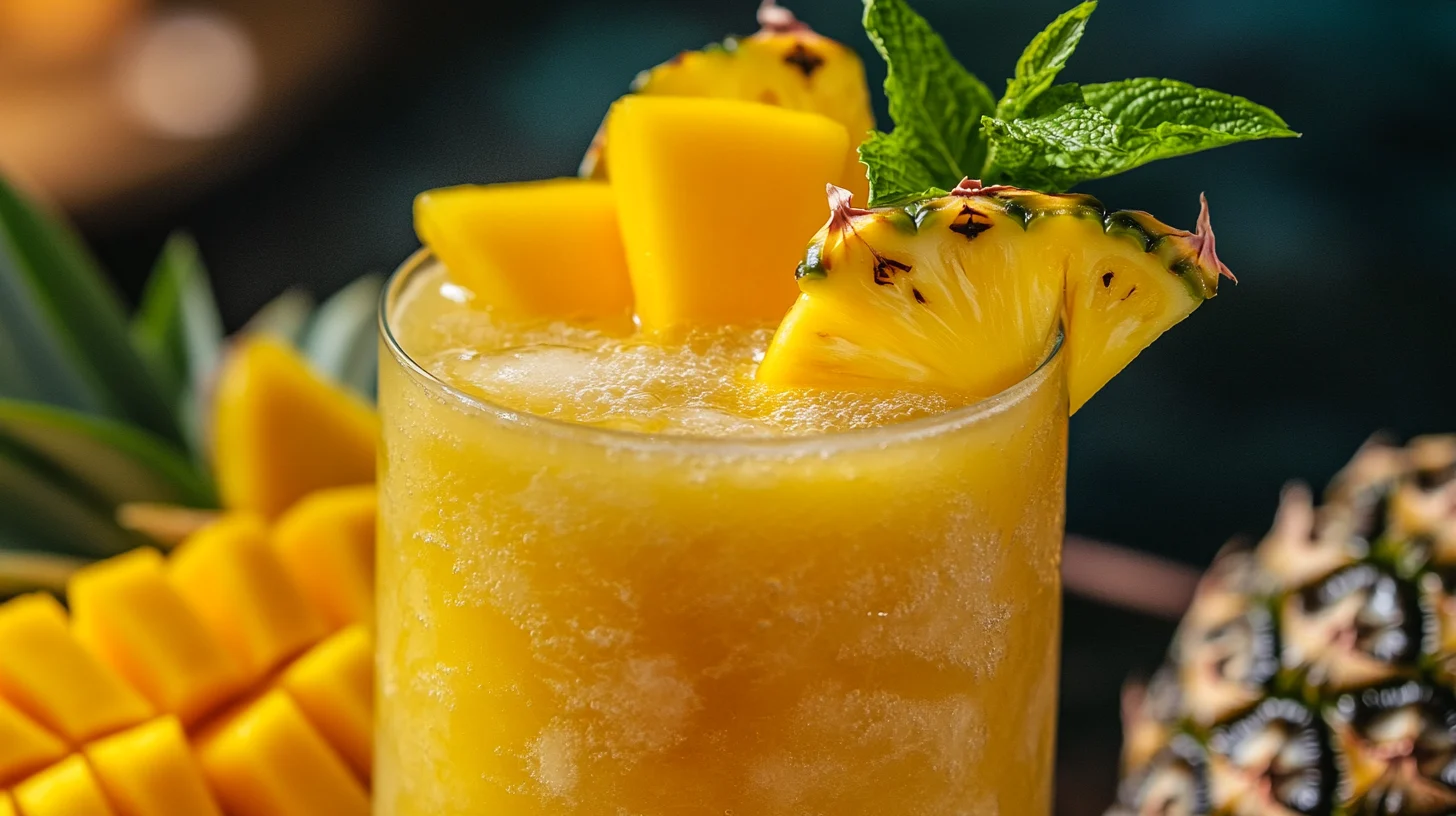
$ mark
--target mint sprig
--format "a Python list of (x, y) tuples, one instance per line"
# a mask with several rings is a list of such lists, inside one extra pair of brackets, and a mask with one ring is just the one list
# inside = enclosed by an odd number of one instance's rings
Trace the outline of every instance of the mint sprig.
[(888, 71), (884, 86), (895, 128), (891, 134), (874, 132), (860, 149), (868, 171), (874, 202), (904, 197), (938, 185), (951, 188), (964, 176), (977, 174), (985, 163), (989, 146), (983, 132), (982, 118), (995, 112), (995, 101), (988, 87), (956, 61), (940, 36), (902, 0), (867, 0), (863, 22), (867, 34), (887, 64)]
[(1000, 101), (994, 103), (984, 84), (953, 58), (943, 40), (904, 0), (865, 0), (864, 27), (889, 68), (885, 88), (895, 128), (888, 133), (874, 133), (860, 148), (861, 161), (867, 166), (873, 207), (915, 198), (926, 189), (954, 187), (963, 177), (979, 177), (982, 181), (1060, 192), (1086, 181), (1113, 175), (1156, 160), (1245, 141), (1298, 136), (1276, 113), (1247, 99), (1167, 79), (1145, 78), (1087, 85), (1053, 84), (1078, 44), (1097, 2), (1084, 2), (1060, 16), (1034, 38), (1023, 53)]

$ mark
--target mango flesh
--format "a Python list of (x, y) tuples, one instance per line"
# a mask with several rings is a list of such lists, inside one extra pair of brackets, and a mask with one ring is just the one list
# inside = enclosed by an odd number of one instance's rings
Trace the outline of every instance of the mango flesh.
[(229, 353), (220, 370), (214, 401), (213, 432), (213, 466), (225, 508), (253, 512), (269, 519), (275, 518), (303, 496), (324, 488), (373, 483), (378, 420), (372, 408), (361, 399), (312, 370), (294, 349), (272, 338), (252, 337), (240, 340)]
[(631, 311), (632, 299), (613, 196), (607, 184), (594, 181), (568, 178), (544, 181), (444, 188), (420, 194), (414, 204), (415, 228), (420, 239), (450, 271), (451, 277), (472, 292), (481, 304), (511, 316), (565, 318), (625, 317)]
[(222, 816), (206, 785), (181, 725), (174, 717), (163, 717), (95, 743), (86, 749), (85, 754), (103, 790), (121, 816)]
[[(851, 140), (840, 172), (831, 181), (852, 191), (855, 202), (865, 203), (869, 189), (864, 166), (859, 161), (857, 148), (873, 128), (874, 122), (862, 61), (851, 48), (806, 29), (783, 31), (765, 30), (745, 39), (731, 40), (720, 47), (684, 52), (669, 61), (642, 73), (632, 87), (636, 94), (736, 99), (821, 114), (844, 125)], [(606, 140), (600, 133), (583, 163), (583, 176), (606, 177)]]
[[(353, 561), (356, 578), (373, 559), (372, 488), (331, 490), (298, 504), (299, 525), (286, 549), (256, 515), (236, 512), (191, 535), (171, 559), (145, 548), (80, 570), (68, 586), (72, 616), (49, 596), (25, 596), (0, 605), (0, 816), (298, 816), (367, 814), (372, 765), (373, 640), (366, 622), (340, 623), (319, 606), (328, 599), (294, 585), (293, 569), (317, 576)], [(348, 532), (332, 540), (305, 533), (332, 528)]]
[(332, 628), (356, 623), (372, 622), (374, 606), (374, 549), (377, 500), (375, 488), (370, 485), (319, 491), (301, 501), (281, 518), (272, 533), (273, 547), (295, 583)]
[(320, 617), (309, 606), (270, 547), (266, 528), (256, 516), (236, 515), (225, 518), (186, 540), (169, 561), (169, 580), (249, 679), (256, 680), (324, 635), (326, 629)]
[(802, 255), (804, 242), (823, 221), (825, 185), (841, 170), (850, 139), (843, 125), (820, 115), (736, 100), (633, 95), (616, 102), (605, 128), (612, 148), (607, 156), (640, 323), (649, 332), (686, 324), (721, 325), (764, 323), (780, 319), (798, 295), (793, 272)]
[(184, 723), (192, 724), (241, 689), (246, 681), (240, 666), (225, 650), (186, 601), (168, 581), (160, 553), (150, 549), (141, 549), (80, 570), (69, 582), (68, 594), (72, 615), (72, 629), (77, 639), (143, 694), (160, 712), (177, 715)]
[(198, 756), (210, 784), (230, 816), (368, 816), (370, 809), (367, 791), (307, 721), (295, 703), (282, 691), (274, 691), (241, 708), (198, 739)]

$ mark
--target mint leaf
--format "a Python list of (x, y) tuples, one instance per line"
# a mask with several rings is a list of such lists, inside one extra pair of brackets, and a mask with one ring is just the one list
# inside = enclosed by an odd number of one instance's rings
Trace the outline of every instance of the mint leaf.
[(1096, 0), (1088, 0), (1059, 16), (1045, 29), (1036, 35), (1018, 60), (1013, 78), (1008, 80), (1006, 91), (997, 106), (995, 116), (1000, 119), (1011, 120), (1021, 116), (1032, 102), (1049, 88), (1074, 51), (1081, 39), (1087, 22), (1097, 5)]
[(935, 186), (950, 188), (966, 176), (977, 174), (985, 163), (987, 149), (980, 119), (994, 111), (996, 103), (985, 85), (954, 59), (941, 37), (903, 0), (866, 0), (864, 28), (888, 66), (885, 90), (895, 128), (891, 134), (875, 133), (861, 149), (861, 157), (869, 169), (871, 207)]
[(1121, 126), (1148, 129), (1168, 124), (1199, 126), (1221, 133), (1253, 138), (1294, 137), (1299, 135), (1288, 128), (1284, 120), (1268, 108), (1244, 98), (1170, 79), (1154, 78), (1137, 78), (1118, 81), (1080, 86), (1083, 98), (1087, 104), (1100, 110), (1112, 121)]
[(925, 189), (936, 184), (935, 174), (918, 161), (904, 145), (897, 129), (893, 134), (875, 132), (858, 148), (861, 161), (867, 168), (867, 175), (870, 186), (872, 206), (888, 206), (887, 202), (895, 200), (912, 191)]
[(1035, 117), (1048, 114), (1069, 103), (1083, 104), (1084, 100), (1081, 86), (1076, 83), (1067, 83), (1050, 87), (1035, 97), (1025, 108), (1021, 115), (1025, 117)]
[(1249, 140), (1298, 136), (1274, 112), (1242, 98), (1165, 79), (1136, 79), (1080, 87), (1083, 103), (1071, 102), (1043, 115), (1010, 121), (989, 117), (982, 120), (994, 152), (986, 175), (997, 183), (1007, 183), (1055, 192), (1066, 190), (1080, 182), (1110, 176), (1156, 160)]

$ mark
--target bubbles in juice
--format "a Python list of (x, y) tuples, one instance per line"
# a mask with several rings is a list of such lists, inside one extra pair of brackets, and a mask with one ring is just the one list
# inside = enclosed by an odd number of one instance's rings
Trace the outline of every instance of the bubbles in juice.
[(723, 437), (746, 437), (807, 434), (875, 427), (942, 413), (973, 401), (960, 394), (899, 389), (878, 390), (768, 389), (753, 381), (755, 367), (773, 334), (770, 328), (703, 329), (668, 339), (637, 336), (626, 321), (590, 326), (561, 323), (514, 324), (496, 320), (488, 310), (473, 307), (460, 289), (445, 281), (441, 269), (422, 277), (407, 311), (415, 325), (405, 327), (405, 344), (424, 367), (441, 380), (497, 406), (581, 424), (652, 433)]

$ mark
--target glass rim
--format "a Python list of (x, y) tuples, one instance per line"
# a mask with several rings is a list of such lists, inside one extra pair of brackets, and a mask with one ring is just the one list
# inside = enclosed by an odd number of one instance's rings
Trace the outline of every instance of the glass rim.
[(620, 448), (643, 450), (700, 451), (718, 454), (751, 454), (767, 452), (826, 453), (836, 450), (883, 446), (888, 443), (930, 438), (987, 421), (1030, 397), (1048, 380), (1054, 363), (1062, 357), (1065, 343), (1065, 327), (1059, 322), (1051, 349), (1037, 366), (1019, 381), (996, 394), (958, 408), (933, 415), (873, 427), (795, 435), (759, 436), (719, 436), (653, 433), (588, 425), (517, 410), (466, 392), (442, 380), (416, 361), (394, 334), (389, 309), (414, 276), (429, 267), (436, 260), (428, 248), (420, 248), (391, 273), (381, 292), (377, 315), (380, 339), (407, 375), (472, 412), (483, 415), (526, 432)]

